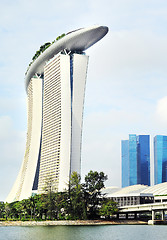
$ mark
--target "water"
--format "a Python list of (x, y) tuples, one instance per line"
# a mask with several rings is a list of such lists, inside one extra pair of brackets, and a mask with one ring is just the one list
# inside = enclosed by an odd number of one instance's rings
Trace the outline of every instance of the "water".
[(12, 226), (4, 227), (0, 227), (0, 240), (146, 240), (163, 240), (167, 238), (167, 226), (153, 226), (143, 225), (145, 226), (137, 225), (110, 225), (106, 226), (45, 226), (23, 227), (16, 227)]

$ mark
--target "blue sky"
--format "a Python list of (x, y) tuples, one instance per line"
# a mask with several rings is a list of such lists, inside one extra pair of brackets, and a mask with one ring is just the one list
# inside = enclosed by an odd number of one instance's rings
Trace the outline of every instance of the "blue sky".
[(80, 1), (76, 0), (66, 1), (48, 0), (47, 2), (42, 0), (0, 1), (0, 167), (0, 200), (5, 200), (16, 178), (24, 156), (27, 123), (26, 102), (26, 96), (24, 84), (24, 74), (35, 51), (45, 42), (54, 40), (57, 36), (77, 28), (95, 25), (105, 25), (109, 27), (109, 34), (86, 52), (90, 57), (89, 62), (85, 100), (82, 157), (82, 177), (91, 169), (105, 172), (108, 176), (107, 186), (121, 186), (121, 170), (120, 143), (121, 139), (127, 139), (129, 133), (144, 134), (151, 134), (151, 139), (157, 134), (167, 135), (167, 21), (167, 2), (162, 0), (90, 0)]

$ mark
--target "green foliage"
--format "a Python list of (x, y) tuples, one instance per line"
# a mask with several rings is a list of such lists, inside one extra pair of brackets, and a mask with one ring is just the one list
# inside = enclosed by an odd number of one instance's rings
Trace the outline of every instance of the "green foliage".
[(10, 204), (6, 203), (5, 206), (4, 211), (6, 220), (8, 220), (8, 219), (10, 216), (11, 211)]
[(83, 184), (84, 188), (84, 198), (86, 202), (87, 214), (89, 219), (94, 219), (99, 217), (99, 210), (102, 204), (103, 197), (101, 194), (101, 189), (104, 188), (104, 183), (107, 179), (107, 175), (106, 175), (102, 172), (98, 173), (97, 171), (90, 171), (85, 177), (85, 183)]
[(71, 218), (76, 220), (77, 219), (85, 219), (87, 218), (86, 211), (86, 207), (84, 199), (84, 194), (83, 187), (80, 181), (81, 181), (80, 175), (76, 172), (73, 172), (70, 179), (69, 184), (69, 206), (68, 211)]
[(109, 219), (110, 217), (111, 216), (116, 213), (118, 212), (118, 210), (117, 203), (112, 201), (113, 200), (107, 199), (106, 198), (103, 202), (103, 203), (99, 211), (99, 212), (101, 216), (106, 216), (104, 217)]
[(30, 198), (10, 203), (0, 203), (0, 219), (7, 220), (19, 220), (26, 221), (33, 220), (37, 221), (44, 220), (63, 220), (67, 219), (71, 220), (84, 219), (91, 219), (98, 218), (102, 215), (106, 215), (110, 213), (104, 211), (115, 211), (116, 206), (112, 204), (112, 209), (109, 202), (105, 202), (105, 198), (101, 194), (101, 190), (104, 186), (105, 179), (107, 181), (107, 177), (103, 172), (99, 172), (101, 173), (90, 171), (85, 177), (85, 181), (82, 185), (80, 176), (77, 172), (73, 172), (69, 181), (69, 186), (67, 191), (61, 192), (56, 192), (56, 183), (51, 179), (47, 179), (46, 182), (44, 192), (46, 193), (32, 196)]
[(38, 58), (41, 54), (42, 53), (49, 47), (54, 43), (65, 36), (65, 33), (63, 33), (63, 34), (57, 37), (55, 42), (55, 40), (53, 40), (51, 44), (51, 42), (48, 42), (40, 46), (40, 49), (36, 51), (36, 52), (32, 58), (32, 60), (29, 64), (29, 65), (25, 74), (27, 74), (28, 71), (33, 62)]
[(85, 186), (87, 190), (91, 193), (95, 192), (96, 191), (100, 192), (100, 190), (104, 187), (104, 183), (107, 179), (107, 175), (103, 174), (105, 173), (103, 172), (98, 173), (97, 171), (90, 171), (85, 177)]
[(46, 50), (51, 44), (52, 43), (48, 42), (46, 43), (42, 45), (41, 45), (39, 50), (37, 50), (35, 54), (32, 58), (33, 61), (38, 58), (38, 56)]
[(56, 40), (56, 41), (64, 37), (65, 36), (64, 32), (63, 34), (57, 37)]
[(4, 202), (0, 202), (0, 219), (3, 218), (4, 218), (5, 212), (5, 203)]

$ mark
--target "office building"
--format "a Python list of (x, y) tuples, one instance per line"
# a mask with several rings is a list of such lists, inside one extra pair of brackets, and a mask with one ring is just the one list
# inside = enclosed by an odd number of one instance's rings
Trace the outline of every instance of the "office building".
[(121, 142), (122, 162), (122, 187), (130, 186), (131, 185), (142, 184), (150, 186), (150, 140), (149, 135), (141, 135), (137, 136), (136, 134), (130, 134), (129, 136), (129, 140), (122, 140)]
[(154, 184), (158, 184), (160, 183), (167, 182), (167, 136), (159, 135), (158, 135), (154, 137)]
[(64, 191), (68, 186), (70, 175), (73, 171), (77, 171), (80, 175), (81, 165), (81, 143), (85, 86), (87, 71), (88, 57), (85, 53), (86, 50), (106, 35), (109, 28), (102, 26), (95, 26), (90, 28), (80, 29), (61, 35), (58, 40), (51, 43), (47, 43), (40, 47), (40, 51), (35, 54), (26, 73), (25, 84), (27, 93), (28, 111), (28, 124), (26, 150), (23, 162), (19, 173), (15, 183), (6, 201), (9, 202), (20, 200), (30, 197), (33, 193), (43, 193), (49, 179), (51, 180), (54, 191)]
[(129, 185), (129, 140), (122, 140), (121, 143), (122, 160), (122, 187), (130, 186)]

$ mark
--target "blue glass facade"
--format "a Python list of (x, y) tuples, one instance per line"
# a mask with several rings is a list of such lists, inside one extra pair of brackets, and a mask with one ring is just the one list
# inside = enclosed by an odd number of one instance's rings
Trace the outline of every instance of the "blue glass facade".
[(130, 134), (129, 136), (129, 140), (122, 140), (121, 150), (122, 152), (122, 187), (138, 184), (150, 185), (150, 139), (149, 135), (142, 135), (136, 136), (136, 134)]
[(126, 166), (129, 166), (129, 141), (127, 140), (123, 140), (122, 139), (121, 144), (122, 160), (123, 158), (122, 165), (122, 187), (130, 186), (129, 185), (129, 168)]
[(136, 185), (137, 183), (137, 142), (136, 135), (134, 134), (130, 134), (129, 137), (129, 185)]
[(138, 155), (138, 183), (150, 186), (150, 136), (148, 135), (140, 135), (137, 137)]
[(154, 184), (158, 184), (163, 182), (167, 182), (167, 136), (159, 135), (158, 135), (154, 137)]

